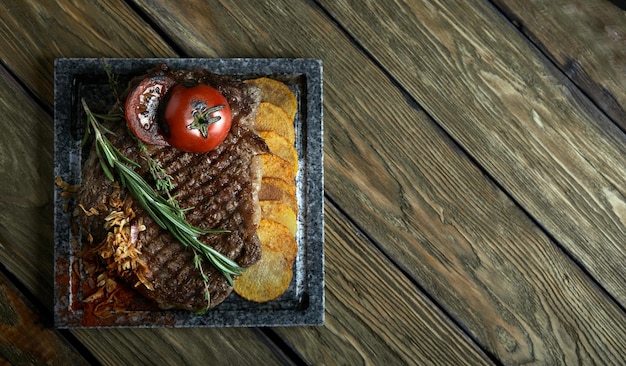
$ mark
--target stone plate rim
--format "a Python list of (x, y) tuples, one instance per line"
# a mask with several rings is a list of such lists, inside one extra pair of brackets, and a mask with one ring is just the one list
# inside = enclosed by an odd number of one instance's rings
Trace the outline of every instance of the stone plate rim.
[[(247, 302), (233, 294), (222, 304), (202, 315), (180, 310), (130, 311), (115, 314), (107, 321), (94, 324), (84, 323), (82, 310), (75, 307), (80, 284), (74, 271), (79, 262), (75, 258), (78, 239), (71, 229), (72, 213), (76, 203), (66, 197), (58, 185), (54, 184), (54, 324), (56, 328), (147, 328), (170, 327), (174, 328), (197, 327), (259, 327), (323, 325), (325, 308), (324, 239), (323, 106), (323, 66), (321, 60), (312, 58), (56, 58), (54, 65), (54, 176), (72, 184), (80, 184), (80, 168), (82, 160), (80, 113), (79, 105), (82, 94), (89, 94), (89, 87), (99, 87), (106, 78), (105, 64), (109, 65), (114, 74), (130, 77), (140, 75), (157, 64), (164, 63), (175, 69), (205, 68), (215, 73), (229, 75), (239, 78), (270, 77), (286, 82), (296, 94), (299, 104), (295, 120), (299, 167), (296, 183), (299, 211), (297, 239), (299, 248), (294, 269), (294, 279), (287, 293), (277, 300), (262, 304)], [(228, 302), (233, 296), (239, 298)]]

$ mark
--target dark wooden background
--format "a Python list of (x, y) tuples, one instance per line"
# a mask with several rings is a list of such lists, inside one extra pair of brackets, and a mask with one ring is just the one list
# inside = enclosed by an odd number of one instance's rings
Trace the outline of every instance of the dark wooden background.
[[(0, 358), (10, 364), (230, 364), (394, 365), (399, 364), (468, 365), (489, 364), (623, 364), (626, 354), (626, 16), (623, 0), (393, 0), (375, 1), (319, 0), (170, 1), (164, 0), (71, 1), (0, 0), (0, 172)], [(324, 61), (326, 320), (324, 327), (195, 329), (106, 329), (54, 330), (52, 323), (53, 60), (58, 57), (313, 57)]]

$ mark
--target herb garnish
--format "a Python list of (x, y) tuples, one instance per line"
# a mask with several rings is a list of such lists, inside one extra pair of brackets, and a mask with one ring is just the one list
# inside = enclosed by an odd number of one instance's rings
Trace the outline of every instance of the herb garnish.
[(109, 85), (112, 91), (117, 103), (117, 107), (123, 112), (123, 105), (120, 98), (118, 76), (113, 72), (112, 68), (108, 62), (103, 58), (103, 68), (107, 76)]
[(227, 232), (223, 230), (203, 230), (192, 225), (185, 220), (184, 210), (180, 208), (175, 200), (168, 193), (168, 199), (161, 195), (142, 178), (133, 168), (141, 165), (122, 154), (105, 135), (113, 133), (106, 129), (98, 119), (107, 119), (107, 116), (103, 116), (92, 113), (84, 99), (81, 101), (87, 117), (86, 136), (90, 135), (92, 129), (95, 139), (96, 153), (100, 161), (104, 173), (110, 180), (115, 181), (114, 172), (116, 173), (122, 186), (126, 188), (137, 201), (160, 227), (169, 231), (185, 246), (193, 250), (194, 254), (194, 264), (200, 272), (206, 288), (206, 297), (210, 304), (210, 299), (208, 291), (208, 279), (202, 268), (202, 259), (208, 259), (227, 279), (229, 283), (233, 284), (232, 276), (241, 274), (245, 270), (235, 262), (199, 240), (199, 234)]

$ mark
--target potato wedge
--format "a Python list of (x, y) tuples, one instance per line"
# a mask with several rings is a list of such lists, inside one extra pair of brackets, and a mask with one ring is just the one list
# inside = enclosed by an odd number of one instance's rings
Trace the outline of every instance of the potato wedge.
[(290, 118), (284, 110), (276, 105), (266, 102), (261, 102), (255, 122), (255, 129), (260, 132), (269, 131), (273, 131), (282, 136), (293, 146), (295, 143), (295, 129), (292, 118)]
[(292, 267), (284, 257), (282, 253), (263, 247), (262, 252), (261, 259), (255, 264), (250, 267), (239, 277), (234, 281), (234, 290), (238, 295), (247, 300), (257, 302), (264, 302), (273, 300), (279, 297), (287, 290), (293, 276)]
[(277, 222), (287, 227), (292, 236), (295, 236), (297, 232), (297, 217), (294, 211), (287, 203), (277, 200), (260, 200), (261, 218)]
[(265, 131), (259, 133), (260, 137), (265, 141), (269, 148), (271, 153), (289, 162), (293, 166), (294, 175), (297, 174), (298, 166), (298, 154), (296, 149), (294, 145), (289, 143), (285, 138), (273, 131)]
[(283, 82), (269, 78), (264, 77), (260, 78), (252, 79), (246, 81), (246, 83), (256, 86), (261, 90), (261, 101), (271, 103), (283, 109), (292, 121), (294, 120), (297, 109), (297, 100), (293, 91)]

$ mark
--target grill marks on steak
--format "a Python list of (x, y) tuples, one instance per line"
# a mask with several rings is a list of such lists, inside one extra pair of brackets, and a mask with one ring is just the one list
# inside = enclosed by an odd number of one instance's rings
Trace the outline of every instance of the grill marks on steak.
[[(246, 268), (260, 259), (260, 246), (256, 232), (260, 216), (258, 194), (261, 178), (259, 153), (267, 151), (265, 143), (252, 129), (259, 100), (258, 90), (241, 82), (200, 70), (185, 72), (157, 68), (155, 72), (165, 73), (178, 81), (193, 80), (208, 84), (217, 88), (225, 95), (233, 111), (232, 127), (225, 141), (212, 151), (201, 154), (188, 153), (169, 147), (149, 146), (147, 154), (160, 163), (167, 173), (172, 176), (175, 189), (170, 193), (176, 197), (182, 208), (190, 208), (185, 213), (187, 220), (193, 225), (206, 230), (215, 229), (231, 230), (227, 233), (213, 233), (202, 235), (199, 239)], [(153, 299), (163, 308), (173, 307), (192, 310), (206, 309), (205, 288), (199, 272), (194, 266), (193, 252), (181, 244), (168, 232), (160, 228), (134, 201), (132, 207), (137, 216), (136, 221), (141, 217), (147, 230), (139, 232), (134, 244), (141, 252), (139, 259), (145, 264), (142, 268), (122, 271), (114, 270), (113, 275), (133, 285), (146, 296)], [(128, 194), (124, 191), (120, 193), (116, 190), (115, 185), (104, 177), (93, 152), (85, 164), (79, 200), (86, 208), (96, 207), (113, 195), (120, 194), (124, 200)], [(112, 143), (128, 157), (142, 165), (137, 171), (149, 182), (153, 183), (145, 160), (134, 138), (129, 135), (123, 122), (111, 127), (117, 134), (109, 137)], [(233, 290), (223, 275), (207, 261), (203, 260), (203, 271), (209, 279), (211, 306), (215, 306), (224, 300)], [(96, 245), (104, 240), (106, 235), (102, 228), (105, 212), (95, 216), (85, 216), (81, 218), (83, 229), (92, 234)], [(140, 278), (148, 282), (149, 287), (142, 283)]]

